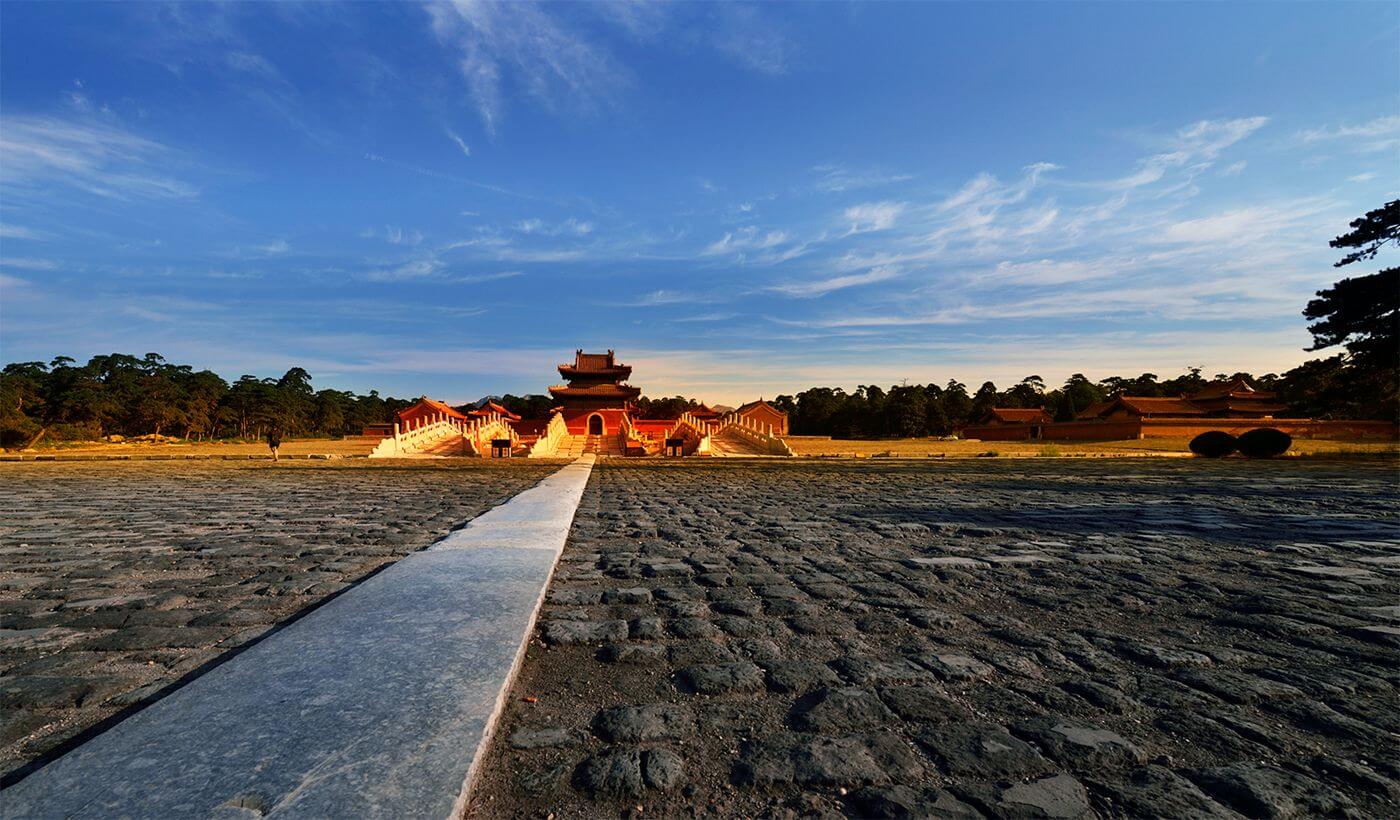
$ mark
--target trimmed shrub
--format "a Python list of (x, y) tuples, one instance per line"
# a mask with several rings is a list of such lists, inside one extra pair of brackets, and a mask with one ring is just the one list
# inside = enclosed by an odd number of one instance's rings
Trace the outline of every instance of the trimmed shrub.
[(1247, 458), (1271, 458), (1281, 455), (1287, 451), (1292, 442), (1291, 436), (1280, 430), (1273, 428), (1258, 428), (1246, 432), (1239, 436), (1237, 441), (1238, 450)]
[(1229, 455), (1237, 449), (1237, 441), (1234, 436), (1223, 431), (1208, 431), (1197, 436), (1190, 441), (1189, 448), (1197, 456), (1209, 458), (1221, 458)]

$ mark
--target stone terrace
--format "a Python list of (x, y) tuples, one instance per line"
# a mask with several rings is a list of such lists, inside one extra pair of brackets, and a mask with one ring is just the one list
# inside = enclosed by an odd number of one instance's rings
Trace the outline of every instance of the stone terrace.
[(1394, 708), (1400, 675), (1400, 531), (1394, 465), (1178, 461), (998, 462), (602, 463), (595, 471), (471, 807), (477, 816), (832, 816), (1071, 817), (1396, 816), (1400, 721)]
[(292, 462), (280, 463), (211, 462), (0, 464), (0, 672), (0, 769), (9, 770), (42, 754), (125, 707), (149, 697), (173, 681), (395, 559), (430, 544), (454, 528), (539, 481), (560, 465), (534, 462), (417, 462), (409, 466)]

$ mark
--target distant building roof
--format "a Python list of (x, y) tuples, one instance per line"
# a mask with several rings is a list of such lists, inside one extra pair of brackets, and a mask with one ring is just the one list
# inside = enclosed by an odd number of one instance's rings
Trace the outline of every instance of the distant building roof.
[(602, 371), (614, 367), (614, 352), (610, 350), (605, 354), (588, 354), (580, 350), (576, 352), (575, 368), (580, 371), (588, 372), (593, 371)]
[(1193, 401), (1215, 399), (1229, 397), (1261, 399), (1272, 399), (1275, 394), (1265, 391), (1258, 390), (1243, 377), (1237, 377), (1230, 379), (1213, 382), (1190, 396)]
[(1139, 414), (1148, 415), (1204, 415), (1204, 411), (1183, 397), (1139, 397), (1121, 396), (1118, 401)]
[(495, 413), (512, 421), (521, 419), (518, 414), (513, 413), (503, 406), (493, 401), (489, 400), (487, 402), (472, 410), (467, 411), (467, 415), (475, 417), (480, 417)]
[(1134, 416), (1204, 416), (1207, 412), (1183, 397), (1142, 397), (1119, 395), (1104, 402), (1096, 403), (1077, 415), (1077, 419), (1090, 419), (1101, 418), (1110, 414), (1121, 407)]
[(630, 397), (634, 398), (640, 394), (640, 388), (627, 385), (611, 383), (602, 383), (576, 387), (574, 386), (556, 385), (548, 388), (551, 395), (558, 400), (570, 397), (594, 397), (601, 398)]
[(1053, 419), (1041, 408), (991, 408), (984, 419), (984, 423), (992, 422), (1007, 423), (1048, 423)]
[(742, 414), (761, 406), (765, 407), (772, 411), (781, 415), (786, 416), (787, 414), (762, 399), (746, 403), (737, 408), (734, 412)]
[(559, 372), (567, 378), (594, 376), (619, 376), (624, 379), (631, 375), (631, 366), (616, 362), (615, 351), (610, 349), (605, 353), (586, 353), (581, 349), (577, 349), (574, 362), (570, 364), (562, 364), (558, 366)]
[(423, 395), (415, 404), (401, 410), (396, 415), (400, 418), (414, 418), (424, 415), (435, 413), (442, 413), (448, 417), (465, 420), (467, 416), (447, 404), (433, 400)]

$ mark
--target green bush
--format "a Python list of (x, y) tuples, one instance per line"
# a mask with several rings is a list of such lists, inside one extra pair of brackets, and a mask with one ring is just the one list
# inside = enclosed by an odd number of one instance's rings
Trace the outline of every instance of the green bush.
[(102, 434), (100, 425), (94, 421), (54, 424), (45, 435), (45, 441), (94, 441), (101, 438)]

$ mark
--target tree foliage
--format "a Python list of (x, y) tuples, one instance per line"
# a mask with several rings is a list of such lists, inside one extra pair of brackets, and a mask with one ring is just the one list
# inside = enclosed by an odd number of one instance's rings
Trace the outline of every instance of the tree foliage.
[(677, 396), (673, 397), (653, 398), (642, 396), (636, 402), (637, 413), (640, 418), (654, 419), (677, 418), (684, 412), (700, 408), (700, 403), (694, 399)]
[(541, 394), (530, 394), (523, 396), (518, 396), (507, 394), (499, 399), (499, 404), (524, 419), (544, 419), (548, 418), (550, 411), (556, 404), (555, 400), (550, 396)]
[[(1317, 293), (1304, 310), (1314, 342), (1311, 351), (1341, 346), (1346, 352), (1330, 359), (1310, 361), (1284, 376), (1296, 387), (1292, 400), (1305, 407), (1342, 407), (1341, 413), (1400, 419), (1400, 267), (1389, 267), (1368, 275), (1345, 278)], [(1350, 223), (1351, 231), (1330, 241), (1333, 248), (1350, 249), (1334, 266), (1343, 267), (1360, 261), (1374, 259), (1385, 245), (1400, 245), (1400, 200), (1394, 200)]]
[(313, 391), (311, 374), (301, 368), (293, 368), (278, 379), (260, 379), (249, 374), (230, 384), (213, 372), (169, 363), (160, 354), (150, 353), (140, 358), (124, 354), (98, 355), (81, 366), (72, 358), (60, 356), (49, 362), (19, 362), (6, 365), (0, 373), (0, 444), (10, 447), (31, 443), (39, 438), (92, 440), (109, 435), (172, 435), (185, 438), (259, 438), (272, 429), (289, 436), (358, 434), (364, 425), (386, 422), (409, 401), (381, 398), (375, 390), (365, 396), (334, 390)]

